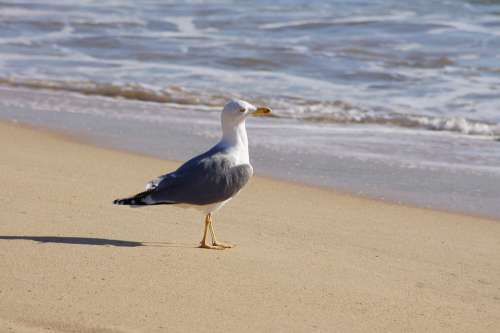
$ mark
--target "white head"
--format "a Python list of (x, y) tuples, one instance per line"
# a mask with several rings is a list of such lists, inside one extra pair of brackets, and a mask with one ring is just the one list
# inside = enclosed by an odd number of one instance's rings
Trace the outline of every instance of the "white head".
[(254, 116), (268, 115), (272, 112), (269, 108), (265, 107), (257, 107), (245, 101), (241, 100), (233, 99), (228, 102), (224, 107), (221, 114), (221, 120), (223, 129), (230, 127), (235, 127), (240, 124), (243, 123), (246, 118), (251, 115)]

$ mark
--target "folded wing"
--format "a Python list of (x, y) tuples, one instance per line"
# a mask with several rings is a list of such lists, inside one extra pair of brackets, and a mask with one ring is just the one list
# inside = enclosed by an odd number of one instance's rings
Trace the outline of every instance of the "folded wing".
[(199, 205), (205, 205), (223, 201), (228, 199), (240, 191), (250, 178), (253, 172), (252, 167), (248, 164), (233, 166), (230, 160), (221, 154), (200, 159), (184, 165), (175, 172), (163, 176), (153, 189), (149, 193), (145, 199), (148, 204), (156, 204), (163, 203), (167, 204), (180, 203)]

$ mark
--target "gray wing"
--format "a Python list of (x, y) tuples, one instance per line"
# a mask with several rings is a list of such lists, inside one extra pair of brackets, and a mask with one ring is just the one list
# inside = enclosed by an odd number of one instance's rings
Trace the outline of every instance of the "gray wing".
[(157, 204), (162, 203), (174, 204), (177, 203), (183, 203), (199, 205), (204, 205), (224, 201), (235, 195), (248, 181), (252, 175), (253, 171), (252, 167), (248, 164), (233, 166), (231, 161), (222, 153), (217, 153), (211, 156), (210, 151), (187, 162), (174, 172), (163, 176), (153, 189), (150, 190), (147, 201)]

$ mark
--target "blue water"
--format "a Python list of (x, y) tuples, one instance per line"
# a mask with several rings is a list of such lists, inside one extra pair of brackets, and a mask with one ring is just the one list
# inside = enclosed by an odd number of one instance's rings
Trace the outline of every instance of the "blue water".
[[(166, 100), (197, 104), (218, 105), (231, 95), (264, 101), (274, 105), (278, 115), (317, 121), (384, 124), (496, 136), (500, 135), (499, 89), (500, 85), (500, 7), (499, 1), (420, 1), (408, 2), (389, 0), (312, 2), (295, 0), (273, 2), (207, 1), (46, 1), (0, 1), (0, 76), (4, 84), (22, 84), (29, 80), (43, 86), (58, 83), (58, 89), (77, 89), (82, 84), (114, 84), (116, 89), (135, 89), (166, 96)], [(93, 91), (100, 95), (102, 87), (96, 86)]]

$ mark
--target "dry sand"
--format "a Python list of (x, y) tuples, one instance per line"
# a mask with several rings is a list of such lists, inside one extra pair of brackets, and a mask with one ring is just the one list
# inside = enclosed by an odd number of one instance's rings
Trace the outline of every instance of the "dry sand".
[(238, 244), (236, 248), (222, 251), (196, 249), (202, 233), (202, 217), (195, 211), (163, 206), (135, 209), (110, 205), (113, 198), (140, 191), (147, 180), (174, 168), (177, 163), (93, 147), (57, 135), (0, 122), (0, 332), (208, 332), (271, 331), (294, 332), (500, 332), (500, 225), (497, 221), (388, 204), (305, 186), (255, 177), (244, 191), (215, 216), (215, 227), (220, 239)]

